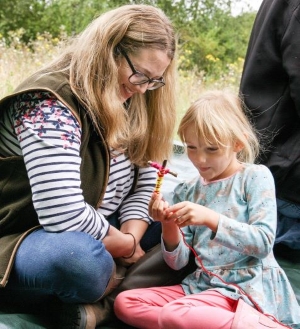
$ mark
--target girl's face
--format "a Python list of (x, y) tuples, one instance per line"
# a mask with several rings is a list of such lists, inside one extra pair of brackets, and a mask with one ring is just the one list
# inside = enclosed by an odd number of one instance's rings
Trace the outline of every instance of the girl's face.
[[(128, 57), (134, 68), (137, 71), (144, 74), (151, 79), (160, 79), (163, 75), (165, 71), (170, 63), (170, 59), (165, 52), (160, 50), (154, 49), (141, 49), (137, 55), (129, 54)], [(122, 55), (121, 59), (119, 71), (119, 77), (118, 77), (121, 94), (122, 101), (124, 102), (131, 97), (136, 93), (145, 93), (148, 87), (148, 82), (140, 85), (134, 85), (129, 82), (128, 78), (134, 73), (130, 67), (126, 59)]]
[(192, 125), (185, 130), (185, 140), (187, 148), (187, 153), (190, 160), (199, 172), (202, 178), (206, 181), (212, 181), (216, 180), (223, 179), (232, 175), (239, 169), (241, 165), (237, 159), (237, 154), (242, 148), (239, 142), (235, 145), (228, 145), (228, 147), (224, 147), (212, 144), (207, 144), (202, 137), (198, 138), (194, 129)]

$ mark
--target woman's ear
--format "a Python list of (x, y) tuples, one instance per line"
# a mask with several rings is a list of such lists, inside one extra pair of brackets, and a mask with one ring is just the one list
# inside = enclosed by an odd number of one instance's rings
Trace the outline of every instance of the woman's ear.
[(244, 147), (244, 145), (241, 141), (237, 140), (239, 141), (235, 141), (233, 145), (233, 151), (237, 153), (239, 153)]

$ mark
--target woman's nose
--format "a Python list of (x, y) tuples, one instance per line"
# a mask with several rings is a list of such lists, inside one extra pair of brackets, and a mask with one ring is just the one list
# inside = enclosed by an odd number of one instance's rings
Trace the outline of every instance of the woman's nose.
[(137, 85), (133, 86), (135, 87), (135, 91), (138, 93), (144, 94), (147, 90), (148, 86), (148, 83), (143, 83), (145, 84)]

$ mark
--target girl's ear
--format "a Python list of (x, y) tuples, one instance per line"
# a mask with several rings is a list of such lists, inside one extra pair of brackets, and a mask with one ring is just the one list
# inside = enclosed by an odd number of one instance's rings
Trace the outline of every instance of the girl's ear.
[(244, 147), (244, 145), (241, 141), (237, 140), (239, 141), (235, 141), (233, 147), (233, 151), (237, 153), (239, 153)]

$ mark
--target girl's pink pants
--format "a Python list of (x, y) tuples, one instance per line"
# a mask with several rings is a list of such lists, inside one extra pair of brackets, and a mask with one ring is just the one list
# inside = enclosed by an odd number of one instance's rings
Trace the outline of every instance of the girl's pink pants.
[(140, 329), (230, 329), (233, 321), (237, 305), (237, 301), (226, 297), (213, 290), (209, 290), (196, 294), (186, 295), (179, 284), (174, 286), (136, 289), (125, 291), (119, 294), (115, 301), (115, 312), (118, 318), (128, 324)]

